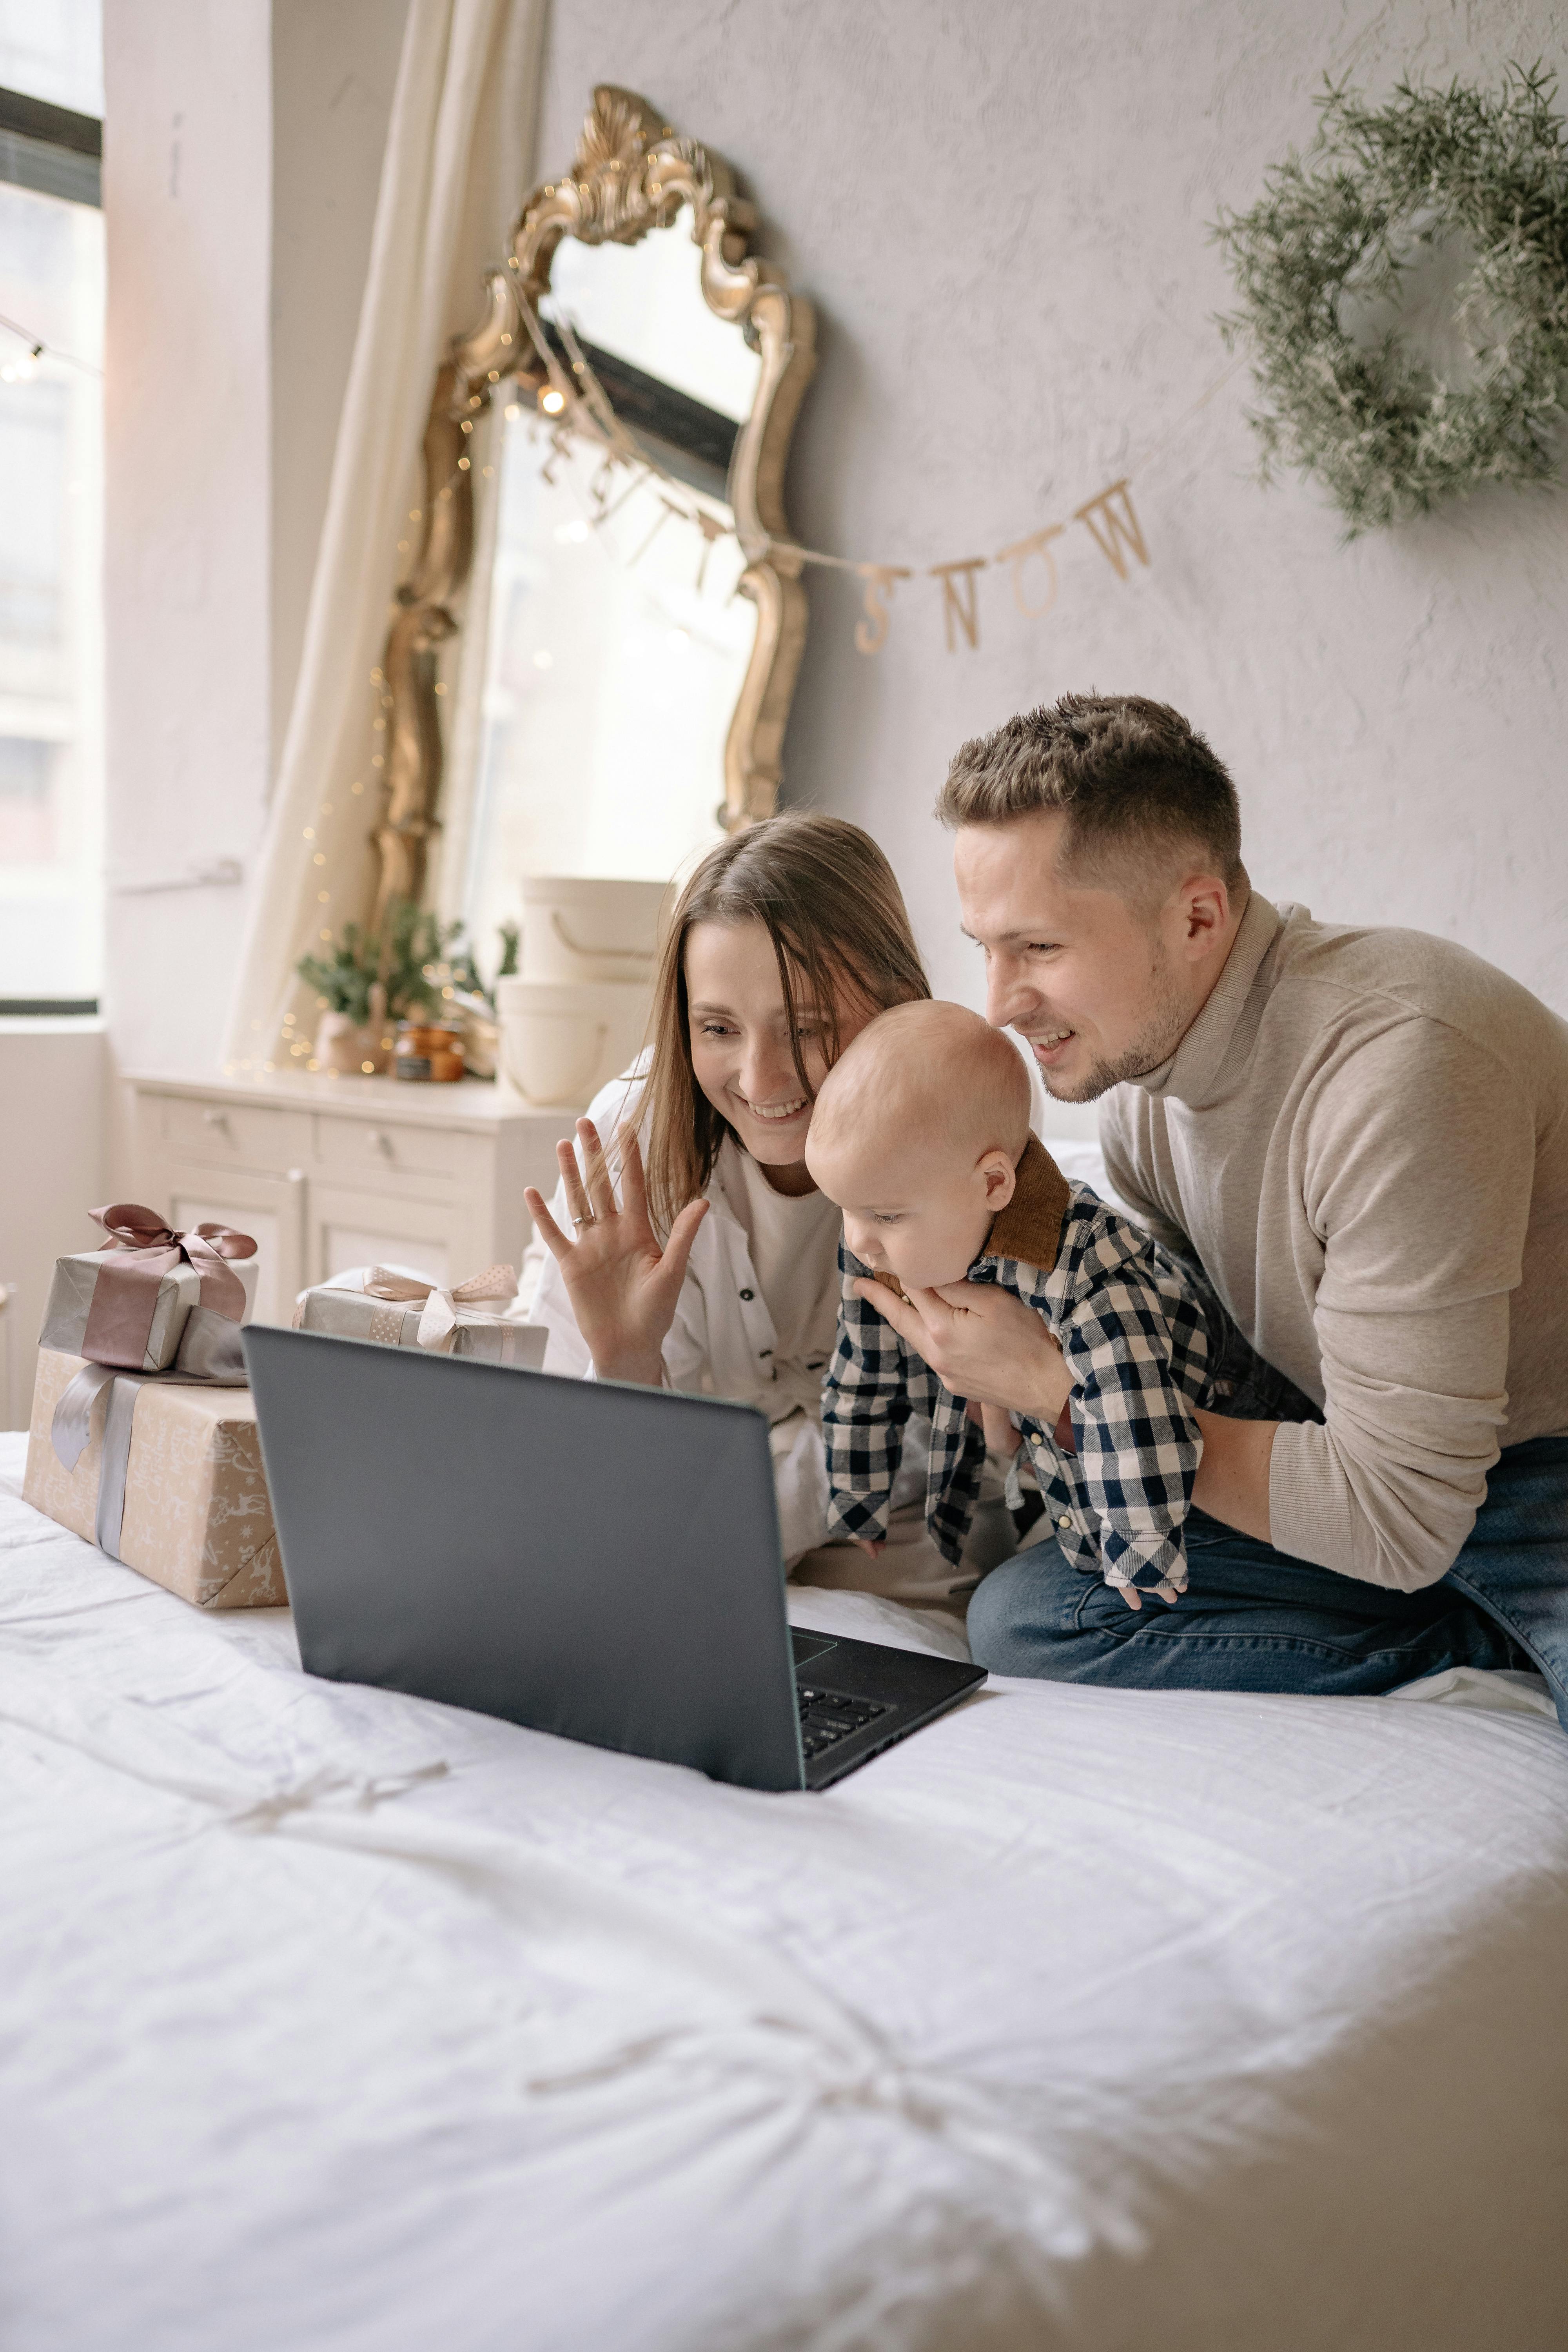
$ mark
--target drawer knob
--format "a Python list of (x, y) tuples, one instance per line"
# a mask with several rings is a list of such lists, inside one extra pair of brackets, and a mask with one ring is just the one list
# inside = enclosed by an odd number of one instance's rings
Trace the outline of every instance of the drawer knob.
[(367, 1137), (367, 1149), (389, 1160), (393, 1159), (395, 1148), (391, 1138), (384, 1130), (372, 1130)]
[(216, 1129), (226, 1129), (229, 1123), (228, 1115), (226, 1110), (215, 1108), (205, 1108), (203, 1113), (204, 1125)]

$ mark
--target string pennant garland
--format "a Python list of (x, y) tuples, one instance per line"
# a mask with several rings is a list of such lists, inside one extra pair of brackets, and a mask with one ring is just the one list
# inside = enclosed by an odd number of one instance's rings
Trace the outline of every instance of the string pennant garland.
[(1128, 577), (1124, 549), (1147, 568), (1150, 560), (1124, 478), (1075, 511), (1074, 520), (1085, 525), (1122, 581)]
[(930, 575), (942, 583), (943, 616), (948, 652), (956, 650), (955, 624), (972, 649), (978, 646), (978, 614), (975, 574), (986, 566), (988, 559), (982, 557), (955, 561), (930, 567)]
[[(946, 651), (978, 650), (981, 643), (980, 574), (991, 568), (1006, 570), (1014, 606), (1024, 619), (1038, 620), (1055, 610), (1061, 585), (1058, 557), (1072, 524), (1081, 526), (1122, 584), (1152, 565), (1150, 550), (1131, 493), (1132, 463), (1126, 471), (1071, 511), (1070, 522), (1050, 521), (992, 553), (958, 558), (921, 566), (842, 557), (796, 541), (766, 541), (767, 552), (799, 568), (816, 566), (853, 574), (863, 585), (852, 638), (858, 653), (874, 657), (889, 642), (896, 592), (900, 584), (921, 576), (938, 583)], [(548, 482), (576, 436), (597, 447), (601, 463), (588, 492), (587, 525), (599, 534), (640, 488), (651, 493), (658, 508), (633, 554), (620, 559), (635, 569), (672, 519), (693, 528), (697, 593), (701, 594), (713, 546), (737, 533), (659, 463), (614, 406), (569, 320), (552, 320), (571, 366), (564, 365), (537, 314), (524, 298), (519, 306), (542, 373), (538, 404), (552, 446), (542, 474)], [(1238, 359), (1226, 367), (1142, 455), (1136, 469), (1147, 470), (1244, 362)]]
[[(1041, 619), (1054, 608), (1060, 585), (1053, 543), (1065, 536), (1068, 525), (1051, 522), (994, 553), (927, 566), (927, 575), (940, 583), (946, 648), (952, 654), (963, 646), (978, 650), (980, 640), (978, 575), (991, 566), (1008, 568), (1014, 603), (1024, 618)], [(1072, 521), (1083, 525), (1121, 581), (1130, 579), (1130, 559), (1149, 569), (1151, 558), (1125, 476), (1073, 511)], [(864, 616), (856, 624), (855, 645), (860, 654), (874, 655), (886, 645), (889, 625), (889, 605), (894, 583), (914, 576), (908, 567), (862, 562), (852, 567), (866, 580)], [(794, 551), (801, 562), (839, 567), (843, 561), (801, 546)]]
[[(1012, 590), (1017, 608), (1026, 618), (1043, 617), (1054, 605), (1058, 585), (1058, 567), (1049, 543), (1063, 535), (1065, 525), (1049, 525), (999, 552), (995, 562), (1012, 566)], [(1046, 567), (1048, 583), (1043, 603), (1030, 604), (1026, 592), (1025, 566), (1031, 557), (1038, 557)]]
[(864, 615), (857, 624), (854, 639), (858, 651), (867, 655), (877, 652), (886, 639), (889, 622), (889, 608), (897, 581), (913, 576), (909, 568), (865, 563), (857, 567), (866, 581)]

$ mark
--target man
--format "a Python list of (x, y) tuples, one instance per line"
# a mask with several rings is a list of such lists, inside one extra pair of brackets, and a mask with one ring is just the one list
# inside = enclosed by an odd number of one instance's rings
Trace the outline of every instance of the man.
[[(1188, 1527), (1190, 1591), (1169, 1610), (1079, 1576), (1053, 1540), (1018, 1555), (983, 1582), (969, 1612), (975, 1657), (1000, 1672), (1129, 1685), (1365, 1694), (1457, 1664), (1539, 1667), (1568, 1727), (1568, 1027), (1519, 985), (1456, 945), (1414, 931), (1328, 927), (1253, 894), (1243, 865), (1236, 792), (1220, 760), (1174, 710), (1137, 698), (1068, 697), (962, 747), (938, 804), (955, 838), (955, 873), (965, 929), (985, 950), (989, 1019), (1026, 1038), (1053, 1097), (1101, 1103), (1101, 1136), (1112, 1186), (1163, 1242), (1198, 1259), (1249, 1342), (1322, 1417), (1267, 1423), (1199, 1415), (1205, 1444)], [(1053, 1421), (1068, 1394), (1067, 1373), (1040, 1321), (1013, 1298), (956, 1286), (876, 1303), (955, 1392)]]

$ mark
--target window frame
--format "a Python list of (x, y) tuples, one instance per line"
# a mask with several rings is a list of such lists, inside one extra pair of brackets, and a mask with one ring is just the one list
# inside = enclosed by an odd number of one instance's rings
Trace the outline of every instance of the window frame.
[[(101, 210), (102, 121), (0, 86), (0, 181)], [(99, 1015), (99, 998), (0, 998), (0, 1018), (53, 1018)]]
[(79, 113), (0, 86), (0, 179), (35, 191), (101, 209), (102, 119)]

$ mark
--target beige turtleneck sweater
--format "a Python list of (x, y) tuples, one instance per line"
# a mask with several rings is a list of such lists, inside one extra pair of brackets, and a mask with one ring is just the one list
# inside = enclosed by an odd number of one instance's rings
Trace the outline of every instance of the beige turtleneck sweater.
[(1228, 1309), (1255, 1349), (1324, 1409), (1327, 1423), (1282, 1424), (1274, 1438), (1269, 1488), (1272, 1541), (1281, 1551), (1370, 1582), (1411, 1591), (1440, 1579), (1468, 1537), (1500, 1447), (1568, 1430), (1568, 1026), (1516, 982), (1455, 944), (1414, 931), (1331, 927), (1253, 895), (1214, 993), (1165, 1066), (1103, 1098), (1100, 1129), (1112, 1185), (1161, 1239), (1194, 1247)]

